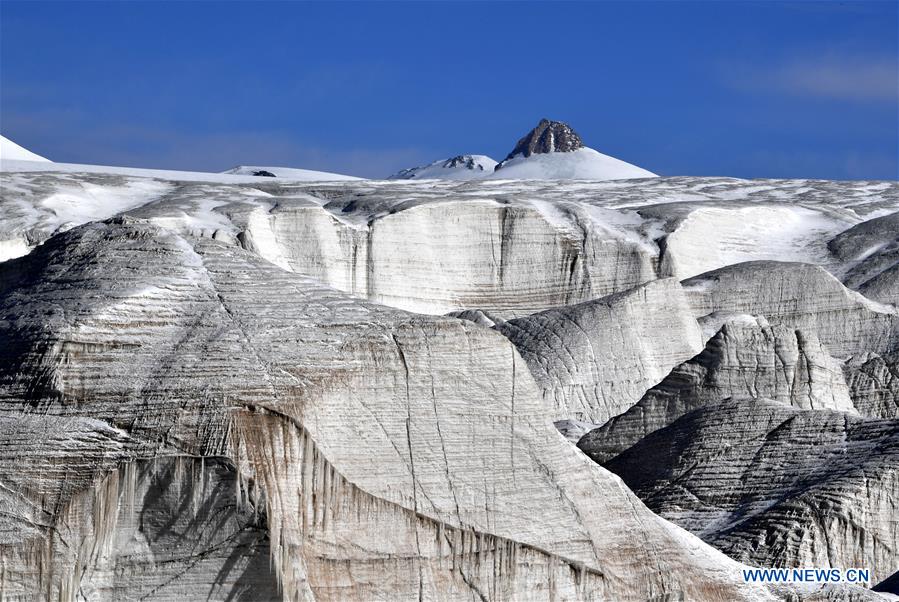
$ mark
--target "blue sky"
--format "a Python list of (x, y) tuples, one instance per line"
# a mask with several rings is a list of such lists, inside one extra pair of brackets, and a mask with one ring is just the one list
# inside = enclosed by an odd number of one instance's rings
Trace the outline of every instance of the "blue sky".
[(746, 177), (899, 178), (897, 2), (548, 2), (193, 3), (1, 2), (0, 7), (0, 131), (24, 146), (59, 161), (221, 171), (236, 164), (287, 165), (379, 177), (401, 168), (463, 153), (482, 153), (501, 159), (542, 116), (570, 122), (589, 146), (665, 175), (724, 175)]

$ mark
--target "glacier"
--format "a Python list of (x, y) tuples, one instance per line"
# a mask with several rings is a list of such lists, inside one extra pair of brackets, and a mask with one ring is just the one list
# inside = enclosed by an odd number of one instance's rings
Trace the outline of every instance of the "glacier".
[(899, 567), (896, 445), (899, 320), (896, 295), (899, 183), (678, 177), (607, 180), (320, 180), (79, 166), (2, 158), (0, 162), (0, 471), (0, 591), (5, 599), (428, 600), (879, 600), (881, 595), (861, 586), (745, 584), (739, 571), (748, 566), (865, 566), (884, 584)]

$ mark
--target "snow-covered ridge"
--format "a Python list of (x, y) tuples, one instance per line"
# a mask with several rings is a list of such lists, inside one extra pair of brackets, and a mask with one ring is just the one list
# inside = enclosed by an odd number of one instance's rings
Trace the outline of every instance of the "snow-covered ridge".
[(308, 181), (326, 181), (349, 180), (358, 180), (363, 178), (341, 174), (312, 170), (284, 167), (260, 166), (237, 166), (223, 172), (224, 174), (241, 175), (260, 177), (275, 177), (285, 179)]
[(45, 158), (17, 144), (4, 136), (0, 135), (0, 160), (13, 160), (26, 161), (49, 162), (49, 159)]
[(56, 163), (34, 153), (3, 136), (0, 136), (0, 172), (49, 171), (71, 173), (97, 173), (165, 179), (166, 180), (224, 183), (248, 183), (257, 181), (258, 176), (271, 175), (285, 180), (300, 181), (329, 181), (358, 180), (363, 179), (353, 176), (321, 171), (282, 167), (238, 166), (221, 173), (213, 173), (177, 170), (171, 170), (61, 163)]
[(658, 177), (653, 173), (644, 169), (586, 147), (568, 152), (555, 152), (543, 154), (533, 154), (527, 157), (520, 155), (504, 161), (490, 177), (494, 179), (515, 180), (615, 180)]
[(492, 174), (497, 164), (495, 160), (485, 155), (459, 155), (448, 159), (436, 161), (427, 165), (404, 169), (388, 177), (388, 179), (434, 179), (463, 180), (480, 179)]
[[(543, 119), (527, 134), (519, 140), (503, 162), (498, 163), (487, 155), (460, 155), (421, 166), (404, 169), (388, 177), (388, 179), (417, 179), (470, 180), (489, 178), (535, 180), (611, 180), (654, 177), (655, 173), (585, 147), (579, 135), (567, 124)], [(218, 174), (172, 170), (143, 169), (127, 167), (107, 167), (73, 164), (51, 164), (54, 166), (15, 165), (14, 162), (51, 163), (47, 160), (7, 139), (0, 137), (0, 171), (54, 171), (115, 174), (162, 178), (171, 180), (228, 183), (251, 182), (258, 178), (270, 177), (296, 181), (333, 181), (362, 179), (343, 174), (287, 167), (247, 165), (240, 165)], [(234, 176), (246, 179), (228, 179), (221, 176)]]
[[(15, 160), (8, 160), (4, 157), (0, 162), (0, 172), (47, 172), (107, 174), (159, 179), (182, 182), (200, 182), (224, 184), (248, 184), (263, 183), (273, 179), (251, 175), (173, 170), (63, 163)], [(359, 178), (297, 169), (292, 171), (305, 173), (293, 176), (283, 176), (280, 180), (297, 182), (302, 181), (328, 181), (359, 180)]]
[(458, 180), (493, 179), (516, 180), (612, 180), (656, 177), (654, 173), (586, 147), (577, 133), (566, 123), (542, 119), (537, 125), (518, 141), (511, 151), (500, 164), (485, 155), (463, 155), (421, 166), (404, 169), (392, 175), (387, 179), (435, 179)]
[(521, 139), (503, 161), (496, 166), (495, 173), (490, 177), (502, 179), (560, 179), (611, 180), (656, 177), (654, 173), (599, 152), (585, 146), (580, 136), (566, 123), (542, 119), (537, 126)]

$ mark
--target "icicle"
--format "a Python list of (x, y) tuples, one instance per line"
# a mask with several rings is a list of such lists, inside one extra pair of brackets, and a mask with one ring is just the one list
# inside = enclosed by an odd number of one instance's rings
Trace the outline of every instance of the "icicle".
[(314, 504), (313, 471), (314, 464), (313, 459), (313, 443), (310, 437), (306, 437), (306, 443), (304, 447), (302, 478), (302, 485), (304, 493), (302, 529), (304, 533), (309, 531), (310, 527), (309, 522), (309, 510), (311, 505)]
[(175, 456), (175, 466), (173, 479), (175, 484), (176, 490), (175, 494), (177, 499), (180, 501), (182, 494), (181, 484), (184, 478), (184, 469), (182, 456)]
[(201, 500), (206, 498), (206, 485), (207, 479), (205, 461), (205, 456), (200, 456), (200, 496)]
[(332, 483), (333, 487), (332, 498), (332, 520), (336, 522), (341, 518), (341, 505), (343, 494), (343, 490), (345, 486), (345, 482), (343, 478), (332, 465), (331, 467), (332, 475)]
[(436, 550), (438, 557), (438, 566), (441, 571), (444, 567), (443, 548), (443, 543), (445, 527), (443, 522), (438, 522), (436, 532)]
[(234, 478), (234, 488), (233, 492), (235, 501), (236, 513), (239, 514), (243, 512), (243, 507), (241, 497), (241, 474), (239, 464), (235, 465)]
[(587, 575), (586, 574), (586, 566), (582, 563), (578, 563), (576, 566), (576, 580), (578, 597), (583, 600), (585, 593), (585, 583)]
[(326, 531), (328, 527), (328, 513), (331, 502), (331, 482), (332, 472), (329, 467), (323, 467), (322, 484), (322, 510), (321, 514), (322, 526), (322, 530)]
[(499, 599), (498, 591), (499, 585), (499, 580), (498, 575), (500, 574), (500, 570), (502, 559), (502, 549), (498, 540), (496, 540), (492, 555), (491, 593), (491, 599)]
[(296, 441), (295, 433), (295, 427), (286, 421), (281, 421), (281, 431), (282, 447), (284, 454), (284, 467), (292, 467), (294, 458), (294, 449)]
[(93, 507), (93, 535), (94, 553), (91, 557), (95, 560), (110, 553), (112, 536), (118, 519), (119, 477), (119, 470), (113, 470), (100, 486), (99, 495), (95, 495)]
[(194, 516), (196, 516), (198, 512), (200, 493), (200, 487), (198, 486), (200, 479), (203, 479), (201, 474), (198, 478), (197, 473), (198, 463), (195, 459), (190, 462), (190, 494), (191, 510)]
[(482, 564), (485, 551), (486, 537), (483, 532), (478, 531), (477, 536), (476, 543), (477, 547), (476, 554), (476, 564), (479, 570)]
[(258, 516), (259, 499), (258, 488), (258, 479), (251, 481), (251, 483), (249, 495), (251, 504), (253, 508), (253, 513), (254, 521)]
[(556, 580), (557, 558), (553, 553), (549, 557), (548, 567), (549, 587), (549, 597), (551, 601), (556, 600), (557, 592), (556, 590), (557, 586)]
[(125, 463), (124, 470), (124, 479), (125, 481), (124, 496), (125, 515), (129, 525), (133, 522), (136, 492), (137, 472), (136, 461)]
[(518, 548), (517, 543), (510, 541), (508, 544), (507, 578), (507, 582), (513, 584), (513, 588), (517, 580), (518, 560)]

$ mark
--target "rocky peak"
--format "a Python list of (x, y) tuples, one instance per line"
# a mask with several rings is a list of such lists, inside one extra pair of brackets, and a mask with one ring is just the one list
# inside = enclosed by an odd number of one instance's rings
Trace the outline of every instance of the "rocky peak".
[(476, 161), (472, 155), (459, 155), (446, 160), (440, 165), (445, 168), (456, 168), (456, 167), (474, 170), (484, 170), (484, 166)]
[(527, 135), (520, 139), (505, 160), (521, 155), (527, 158), (533, 154), (543, 154), (555, 152), (571, 152), (585, 146), (578, 134), (566, 123), (548, 120), (544, 118)]
[(497, 162), (486, 155), (467, 154), (439, 160), (426, 165), (404, 169), (388, 177), (388, 179), (458, 179), (463, 180), (480, 178), (492, 173)]

